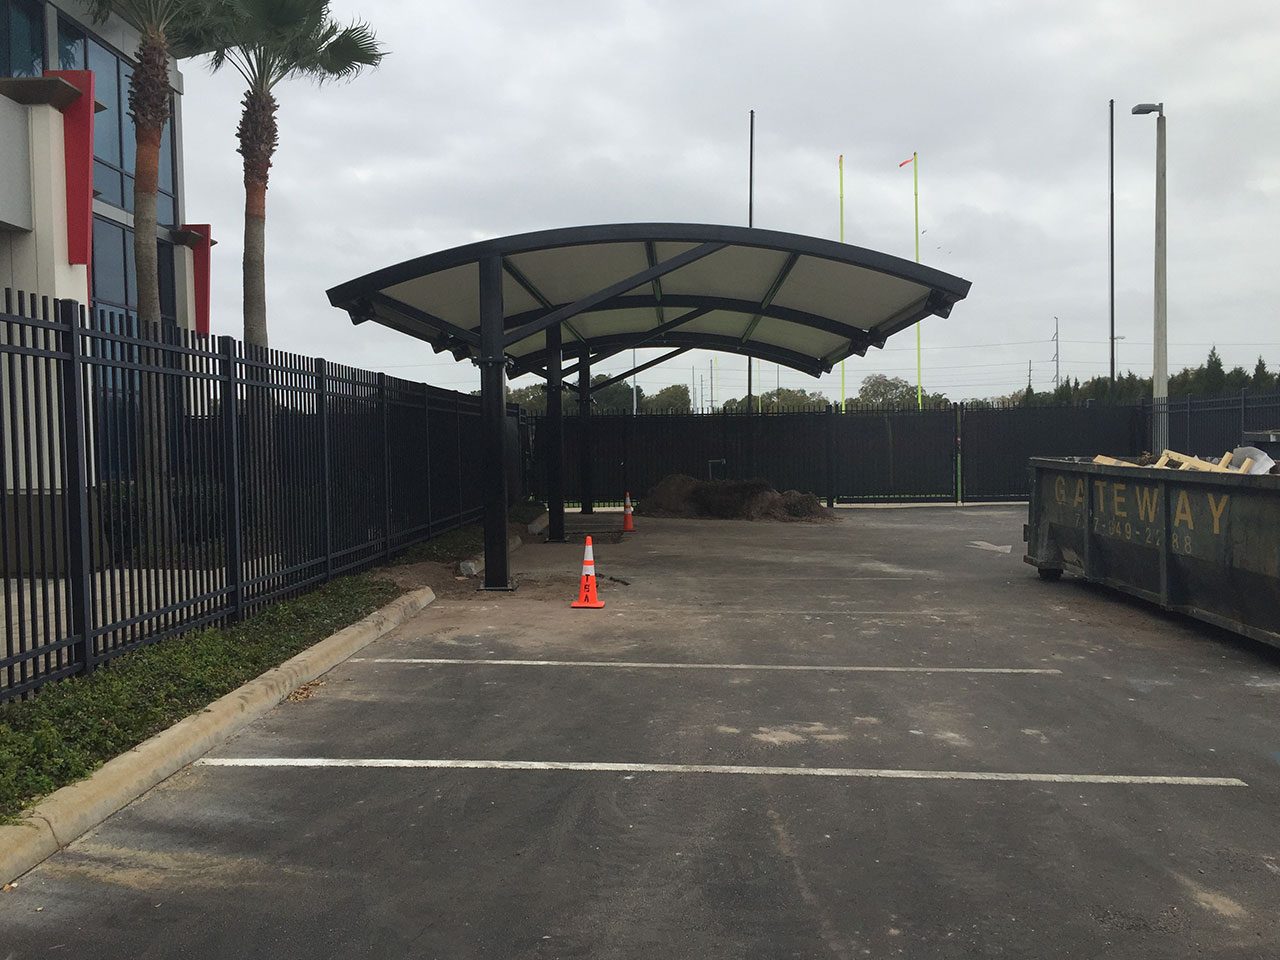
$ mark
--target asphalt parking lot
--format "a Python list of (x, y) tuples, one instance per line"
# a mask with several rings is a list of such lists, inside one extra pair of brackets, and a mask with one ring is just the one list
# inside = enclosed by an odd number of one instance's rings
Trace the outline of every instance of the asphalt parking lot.
[[(638, 533), (595, 548), (603, 610), (572, 611), (582, 545), (530, 545), (512, 555), (519, 590), (445, 597), (329, 674), (308, 698), (281, 707), (34, 870), (0, 900), (0, 959), (46, 957), (724, 957), (1268, 957), (1280, 955), (1280, 726), (1280, 655), (1268, 648), (1069, 579), (1045, 584), (1021, 560), (1024, 507), (845, 510), (829, 525), (637, 519)], [(619, 516), (604, 513), (572, 524), (612, 528)]]

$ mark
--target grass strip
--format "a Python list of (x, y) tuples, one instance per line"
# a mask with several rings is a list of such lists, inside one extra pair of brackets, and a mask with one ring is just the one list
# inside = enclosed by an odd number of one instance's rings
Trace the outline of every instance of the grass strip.
[(50, 684), (30, 699), (0, 706), (0, 822), (12, 822), (25, 807), (52, 791), (87, 776), (109, 760), (330, 635), (379, 609), (403, 592), (395, 585), (367, 573), (336, 579), (307, 594), (282, 601), (232, 627), (200, 630), (139, 649), (88, 675)]

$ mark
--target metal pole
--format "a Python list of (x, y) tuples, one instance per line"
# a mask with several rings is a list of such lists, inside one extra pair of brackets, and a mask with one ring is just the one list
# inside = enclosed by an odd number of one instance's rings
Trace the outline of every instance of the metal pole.
[(754, 170), (754, 111), (753, 108), (750, 112), (749, 157), (749, 201), (748, 224), (749, 228), (753, 226)]
[(1168, 425), (1167, 318), (1167, 279), (1166, 258), (1167, 236), (1166, 185), (1166, 140), (1165, 117), (1161, 106), (1157, 119), (1155, 228), (1155, 263), (1154, 344), (1153, 401), (1155, 405), (1154, 434), (1154, 449), (1157, 453), (1168, 446)]
[(481, 369), (481, 423), (484, 439), (484, 522), (485, 564), (483, 590), (510, 590), (507, 526), (508, 518), (505, 425), (505, 383), (504, 316), (502, 285), (503, 271), (500, 257), (489, 256), (479, 262), (479, 291), (481, 342), (479, 362)]
[[(750, 119), (749, 174), (749, 205), (748, 226), (753, 228), (754, 164), (754, 110), (750, 110)], [(747, 366), (748, 370), (746, 404), (748, 413), (752, 412), (752, 359), (748, 355)]]
[(1115, 306), (1115, 202), (1114, 177), (1114, 98), (1109, 103), (1109, 261), (1110, 374), (1109, 400), (1114, 403), (1115, 397), (1116, 363)]
[(591, 515), (594, 511), (594, 499), (592, 479), (591, 440), (590, 348), (584, 343), (581, 349), (581, 356), (579, 364), (579, 375), (578, 394), (580, 434), (580, 458), (579, 456), (581, 513)]
[[(383, 497), (383, 522), (384, 560), (389, 560), (391, 555), (392, 531), (392, 513), (391, 444), (389, 421), (389, 405), (385, 373), (379, 372), (376, 376), (382, 449)], [(505, 386), (503, 392), (505, 401)]]
[(548, 364), (547, 395), (547, 414), (545, 418), (548, 498), (548, 542), (565, 543), (565, 511), (563, 445), (562, 329), (560, 324), (554, 324), (545, 331)]
[[(838, 159), (839, 189), (839, 214), (840, 242), (844, 244), (844, 202), (843, 179), (843, 157), (841, 154)], [(843, 412), (846, 396), (846, 379), (845, 360), (841, 359), (840, 407)]]
[(314, 361), (315, 377), (316, 413), (320, 433), (321, 481), (321, 498), (323, 502), (323, 537), (325, 556), (325, 581), (331, 580), (333, 575), (332, 495), (331, 446), (329, 415), (329, 392), (327, 362), (322, 357)]
[(239, 622), (244, 616), (243, 551), (243, 507), (240, 477), (240, 434), (236, 343), (231, 337), (219, 337), (221, 404), (220, 408), (223, 445), (223, 482), (225, 494), (225, 520), (227, 580), (228, 594), (225, 602), (231, 622)]
[[(919, 246), (919, 239), (920, 235), (918, 209), (918, 153), (913, 151), (913, 178), (915, 238), (915, 263), (920, 263)], [(922, 370), (920, 325), (917, 321), (916, 328), (917, 377), (917, 390), (918, 410), (923, 410), (922, 391)]]
[(92, 591), (92, 563), (88, 489), (89, 467), (86, 433), (83, 372), (86, 364), (80, 339), (80, 305), (74, 300), (58, 300), (56, 304), (56, 316), (64, 359), (61, 380), (61, 398), (65, 444), (64, 478), (69, 616), (69, 628), (74, 641), (73, 656), (82, 672), (91, 672), (96, 665), (93, 637), (94, 619), (91, 605)]
[(1053, 339), (1055, 346), (1055, 354), (1054, 358), (1055, 368), (1054, 383), (1056, 388), (1060, 387), (1061, 383), (1060, 378), (1060, 350), (1059, 327), (1059, 318), (1055, 315), (1055, 333)]

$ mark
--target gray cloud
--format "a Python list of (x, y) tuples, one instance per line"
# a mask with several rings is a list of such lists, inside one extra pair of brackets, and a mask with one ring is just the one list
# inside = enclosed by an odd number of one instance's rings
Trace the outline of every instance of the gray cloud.
[[(913, 254), (911, 174), (897, 163), (919, 150), (922, 260), (973, 281), (973, 292), (948, 318), (923, 326), (926, 385), (958, 397), (1009, 392), (1024, 383), (1029, 358), (1038, 388), (1050, 382), (1054, 314), (1062, 318), (1064, 373), (1084, 378), (1107, 369), (1107, 98), (1116, 98), (1117, 323), (1122, 367), (1150, 368), (1154, 121), (1128, 115), (1133, 102), (1164, 99), (1169, 118), (1170, 356), (1173, 367), (1200, 362), (1214, 341), (1228, 363), (1251, 366), (1259, 352), (1280, 367), (1280, 335), (1268, 296), (1280, 174), (1278, 148), (1280, 13), (1264, 2), (924, 2), (909, 5), (835, 2), (574, 2), (433, 4), (370, 0), (334, 3), (339, 17), (366, 17), (392, 52), (382, 68), (349, 84), (317, 88), (296, 80), (279, 88), (281, 139), (268, 200), (268, 293), (273, 345), (455, 387), (474, 387), (475, 373), (402, 336), (349, 322), (323, 299), (324, 288), (388, 263), (485, 237), (569, 224), (639, 220), (746, 222), (748, 109), (757, 110), (756, 224), (832, 238), (838, 233), (836, 156), (845, 155), (846, 240), (909, 258)], [(215, 224), (215, 329), (237, 334), (242, 189), (234, 139), (240, 96), (239, 79), (184, 66), (188, 217)], [(907, 333), (881, 354), (848, 364), (850, 393), (868, 372), (914, 375), (914, 339)], [(720, 398), (744, 392), (745, 361), (722, 357)], [(690, 362), (641, 375), (646, 390), (690, 380)], [(783, 370), (782, 384), (838, 393), (839, 372), (817, 381)]]

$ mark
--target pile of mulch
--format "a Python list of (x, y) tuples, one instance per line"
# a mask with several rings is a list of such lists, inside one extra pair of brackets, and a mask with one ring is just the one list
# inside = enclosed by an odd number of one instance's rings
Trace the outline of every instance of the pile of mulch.
[(764, 480), (728, 481), (699, 481), (689, 475), (668, 475), (643, 497), (635, 509), (637, 513), (658, 517), (739, 519), (793, 522), (798, 521), (820, 521), (834, 519), (834, 512), (824, 506), (814, 494), (791, 490), (780, 493)]

